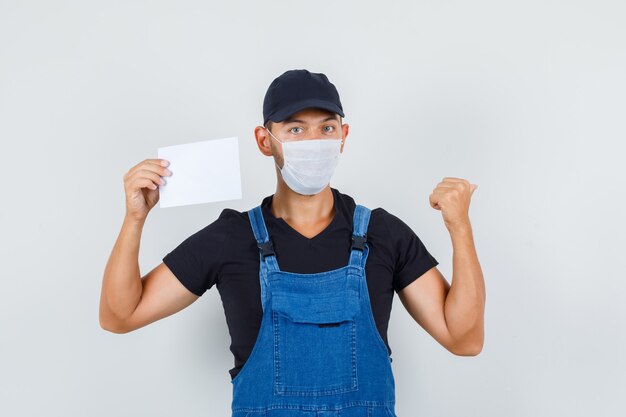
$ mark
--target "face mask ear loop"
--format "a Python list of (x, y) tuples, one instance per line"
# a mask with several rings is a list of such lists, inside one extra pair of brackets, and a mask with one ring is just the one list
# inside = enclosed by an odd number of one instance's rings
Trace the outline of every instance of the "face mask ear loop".
[[(282, 144), (284, 142), (282, 142), (275, 137), (274, 136), (270, 131), (269, 129), (265, 128), (270, 135), (272, 137), (280, 143)], [(276, 161), (275, 160), (275, 164), (278, 169), (282, 172), (282, 168), (278, 165)]]
[(270, 135), (272, 137), (280, 143), (282, 144), (283, 142), (279, 140), (272, 134), (270, 130), (266, 128), (267, 131)]

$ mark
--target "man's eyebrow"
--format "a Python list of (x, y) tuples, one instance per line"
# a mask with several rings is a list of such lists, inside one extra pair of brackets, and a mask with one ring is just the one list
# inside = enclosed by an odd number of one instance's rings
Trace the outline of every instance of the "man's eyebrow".
[[(303, 120), (297, 119), (290, 117), (289, 117), (282, 122), (286, 124), (289, 123), (298, 123), (307, 124), (307, 122)], [(337, 117), (333, 115), (334, 116), (330, 116), (322, 120), (322, 122), (324, 122), (332, 120), (339, 121), (335, 118)]]

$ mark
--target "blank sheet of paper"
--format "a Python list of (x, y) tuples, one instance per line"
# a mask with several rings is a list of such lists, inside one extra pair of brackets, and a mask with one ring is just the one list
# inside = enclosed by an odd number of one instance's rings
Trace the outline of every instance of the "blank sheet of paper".
[(167, 168), (172, 172), (172, 176), (164, 176), (165, 184), (159, 186), (159, 202), (160, 208), (238, 199), (242, 199), (238, 137), (226, 138), (202, 141), (158, 148), (158, 158), (168, 160), (170, 164)]

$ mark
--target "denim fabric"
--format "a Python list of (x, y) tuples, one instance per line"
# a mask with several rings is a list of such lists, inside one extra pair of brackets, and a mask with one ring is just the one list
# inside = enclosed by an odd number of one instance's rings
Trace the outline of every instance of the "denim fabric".
[(259, 205), (248, 211), (252, 228), (259, 247), (261, 299), (263, 313), (260, 330), (250, 355), (243, 367), (233, 380), (232, 417), (395, 417), (395, 383), (388, 351), (376, 327), (371, 307), (365, 274), (365, 265), (369, 251), (367, 243), (363, 241), (367, 231), (371, 210), (361, 205), (356, 206), (353, 221), (353, 243), (348, 264), (338, 269), (312, 274), (299, 274), (280, 270)]

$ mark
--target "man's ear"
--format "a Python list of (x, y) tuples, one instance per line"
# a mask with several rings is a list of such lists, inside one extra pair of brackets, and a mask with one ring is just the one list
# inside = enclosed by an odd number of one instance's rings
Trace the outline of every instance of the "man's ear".
[(268, 132), (264, 126), (257, 126), (254, 130), (255, 139), (258, 147), (262, 154), (266, 156), (272, 156), (273, 152), (271, 146), (271, 139)]
[(341, 125), (343, 140), (340, 151), (343, 152), (343, 147), (345, 146), (345, 142), (347, 137), (349, 133), (349, 124), (346, 123)]

